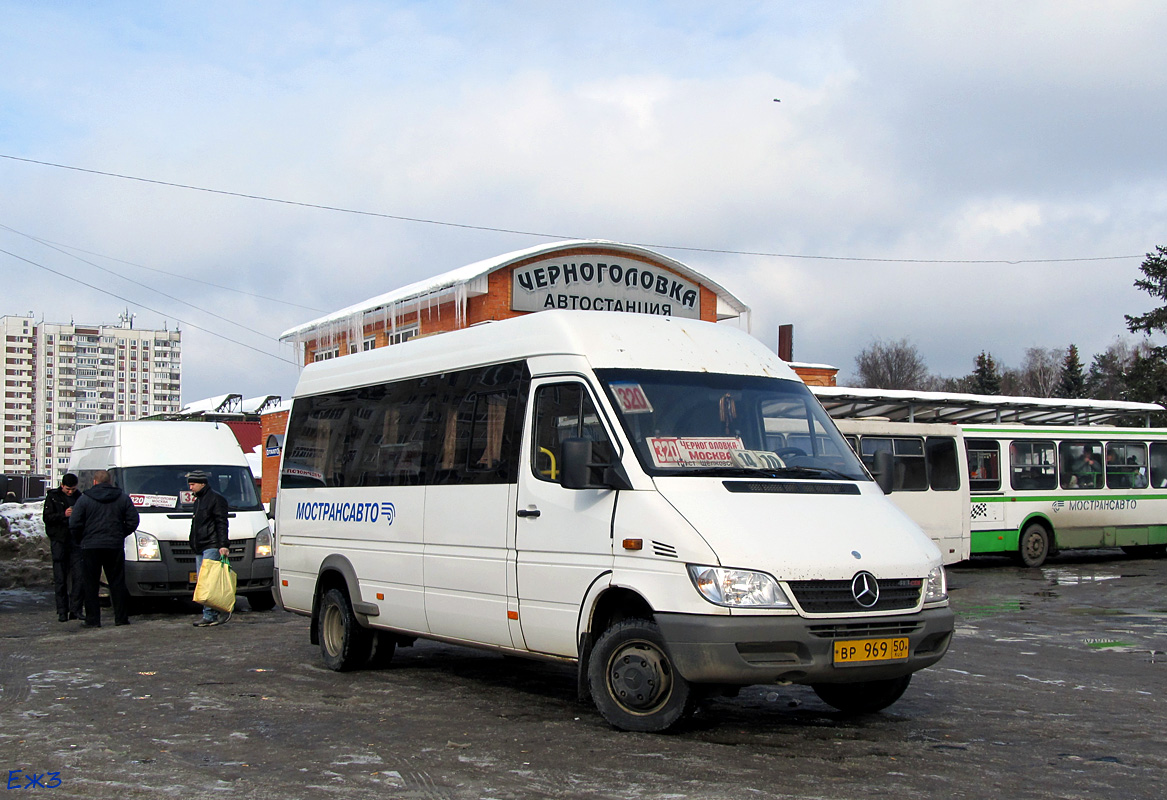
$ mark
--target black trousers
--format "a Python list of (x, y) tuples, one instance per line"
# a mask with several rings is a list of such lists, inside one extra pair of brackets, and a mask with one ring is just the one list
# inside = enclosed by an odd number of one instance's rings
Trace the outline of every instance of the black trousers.
[(98, 597), (101, 572), (104, 568), (116, 623), (128, 622), (128, 593), (125, 582), (124, 552), (123, 548), (109, 549), (82, 549), (84, 565), (84, 602), (86, 614), (85, 621), (91, 625), (100, 625), (100, 610)]
[(83, 576), (82, 556), (79, 547), (67, 538), (62, 540), (50, 539), (52, 558), (56, 608), (59, 615), (71, 613), (80, 618), (82, 614)]

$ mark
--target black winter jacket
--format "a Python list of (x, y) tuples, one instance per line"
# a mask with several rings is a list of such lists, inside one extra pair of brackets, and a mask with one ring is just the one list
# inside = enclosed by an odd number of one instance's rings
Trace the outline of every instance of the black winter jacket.
[(224, 497), (206, 485), (203, 490), (195, 495), (189, 543), (196, 554), (200, 554), (206, 550), (213, 548), (217, 549), (229, 547), (228, 528), (228, 503)]
[(80, 497), (79, 491), (69, 495), (58, 487), (51, 489), (47, 492), (43, 510), (43, 519), (47, 536), (52, 541), (68, 541), (70, 538), (69, 519), (66, 515), (66, 510), (74, 506)]
[(138, 511), (128, 496), (119, 488), (107, 483), (95, 485), (80, 496), (69, 519), (69, 529), (82, 550), (99, 549), (123, 549), (124, 538), (136, 531), (140, 519)]

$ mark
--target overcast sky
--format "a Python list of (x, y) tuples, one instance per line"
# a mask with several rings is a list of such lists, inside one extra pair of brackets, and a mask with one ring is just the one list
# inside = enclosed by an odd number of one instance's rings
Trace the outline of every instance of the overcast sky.
[[(483, 258), (560, 238), (600, 238), (650, 245), (712, 277), (752, 307), (751, 333), (773, 348), (779, 323), (794, 322), (796, 360), (829, 363), (852, 375), (855, 355), (874, 340), (910, 339), (940, 375), (966, 375), (981, 349), (1016, 367), (1027, 348), (1078, 345), (1086, 362), (1125, 332), (1123, 314), (1147, 311), (1152, 299), (1132, 287), (1144, 254), (1167, 241), (1167, 4), (1160, 2), (633, 2), (48, 3), (0, 1), (0, 155), (192, 186), (434, 221), (548, 234), (545, 238), (328, 211), (159, 185), (0, 158), (0, 251), (0, 295), (0, 314), (33, 314), (48, 321), (113, 322), (128, 305), (139, 326), (183, 329), (183, 401), (226, 393), (291, 395), (298, 372), (280, 332), (333, 310)], [(1110, 258), (1123, 259), (1011, 264), (941, 263), (950, 261)], [(676, 247), (771, 253), (782, 257), (701, 252)], [(888, 259), (824, 261), (792, 255)]]

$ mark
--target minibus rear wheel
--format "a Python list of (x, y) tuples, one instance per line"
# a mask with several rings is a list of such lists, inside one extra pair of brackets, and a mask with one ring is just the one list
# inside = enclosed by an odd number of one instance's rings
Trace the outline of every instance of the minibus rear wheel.
[(813, 684), (812, 688), (821, 700), (846, 714), (866, 714), (880, 711), (896, 702), (904, 693), (910, 683), (912, 675), (908, 674), (899, 678), (852, 683)]
[(325, 665), (334, 671), (348, 671), (360, 668), (369, 660), (373, 643), (372, 632), (361, 626), (356, 618), (346, 593), (339, 588), (328, 589), (321, 600), (318, 619), (318, 636)]
[(602, 633), (592, 649), (588, 664), (588, 679), (592, 698), (601, 714), (613, 726), (624, 730), (642, 732), (660, 732), (668, 729), (693, 711), (697, 698), (689, 683), (676, 670), (666, 649), (663, 636), (655, 622), (642, 619), (628, 619), (615, 623)]

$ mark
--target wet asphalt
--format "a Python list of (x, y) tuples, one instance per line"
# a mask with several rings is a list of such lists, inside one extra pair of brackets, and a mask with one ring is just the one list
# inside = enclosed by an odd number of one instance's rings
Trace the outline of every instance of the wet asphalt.
[(308, 620), (279, 611), (251, 612), (245, 602), (228, 625), (196, 630), (195, 606), (178, 602), (148, 606), (126, 626), (89, 630), (56, 620), (49, 591), (0, 591), (0, 787), (14, 797), (210, 798), (230, 794), (255, 798), (622, 798), (713, 800), (717, 798), (1163, 798), (1167, 784), (1167, 560), (1136, 560), (1108, 550), (1062, 554), (1037, 570), (1024, 570), (1003, 559), (981, 559), (949, 570), (958, 633), (949, 654), (936, 666), (917, 674), (903, 699), (882, 714), (844, 718), (799, 686), (750, 687), (735, 698), (717, 699), (678, 732), (662, 735), (622, 733), (609, 727), (592, 707), (577, 704), (573, 669), (430, 642), (399, 650), (389, 668), (346, 673), (326, 671), (308, 637)]

